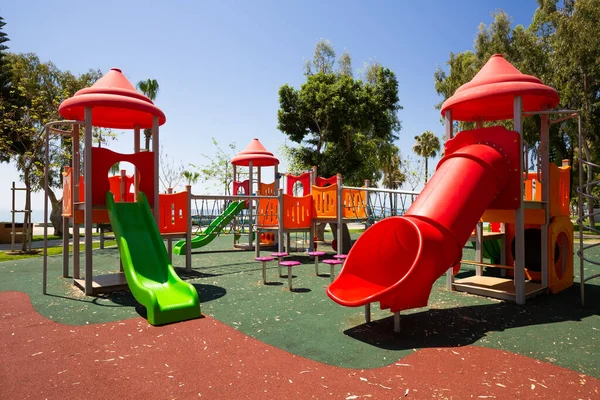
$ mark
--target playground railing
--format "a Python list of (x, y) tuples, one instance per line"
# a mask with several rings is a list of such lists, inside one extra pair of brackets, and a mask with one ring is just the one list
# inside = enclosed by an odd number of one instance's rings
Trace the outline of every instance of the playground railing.
[(334, 219), (337, 215), (337, 209), (338, 195), (337, 197), (338, 187), (337, 183), (326, 187), (312, 186), (312, 191), (311, 195), (313, 200), (313, 219)]
[(366, 203), (367, 193), (362, 189), (352, 189), (344, 187), (342, 190), (342, 213), (343, 218), (347, 218), (366, 219), (367, 217), (367, 201)]
[(312, 207), (313, 198), (311, 195), (296, 197), (285, 194), (283, 196), (283, 214), (284, 218), (283, 225), (283, 229), (310, 229), (312, 225), (313, 211), (313, 205)]
[(370, 224), (387, 217), (403, 215), (419, 192), (413, 191), (367, 187), (356, 187), (344, 186), (342, 190), (348, 193), (344, 198), (345, 203), (343, 209), (344, 218), (354, 218), (364, 221), (366, 218), (366, 223)]

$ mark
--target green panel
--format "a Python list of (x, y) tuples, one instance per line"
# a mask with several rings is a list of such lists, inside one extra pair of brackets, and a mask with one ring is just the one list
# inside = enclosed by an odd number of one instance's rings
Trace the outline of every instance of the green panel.
[[(244, 200), (232, 202), (221, 215), (211, 222), (211, 223), (201, 235), (192, 238), (191, 243), (191, 248), (193, 249), (202, 247), (208, 244), (230, 223), (233, 218), (246, 208)], [(176, 243), (173, 248), (173, 253), (177, 255), (186, 255), (186, 240), (181, 240)]]
[(195, 288), (178, 277), (170, 263), (167, 252), (157, 226), (152, 215), (145, 194), (139, 193), (139, 202), (123, 202), (115, 203), (112, 194), (108, 191), (106, 201), (110, 219), (115, 235), (126, 278), (130, 289), (135, 299), (147, 309), (148, 322), (155, 326), (200, 317), (200, 308), (198, 294)]

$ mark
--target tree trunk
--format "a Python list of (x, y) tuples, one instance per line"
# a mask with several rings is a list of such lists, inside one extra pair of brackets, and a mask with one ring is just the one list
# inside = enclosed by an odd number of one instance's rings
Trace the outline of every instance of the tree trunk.
[(145, 130), (144, 128), (145, 144), (145, 149), (148, 151), (150, 151), (150, 141), (152, 134), (152, 130), (147, 128)]
[(49, 199), (51, 203), (51, 210), (49, 218), (51, 223), (54, 230), (54, 235), (61, 237), (63, 237), (64, 231), (63, 233), (62, 214), (62, 206), (63, 198), (57, 199), (55, 194), (51, 188), (49, 188), (48, 193)]
[[(350, 251), (351, 243), (351, 237), (349, 231), (347, 223), (343, 223), (342, 226), (342, 237), (343, 239), (341, 252), (342, 254), (346, 254)], [(330, 223), (330, 224), (334, 238), (338, 243), (339, 245), (339, 241), (337, 237), (337, 224)]]
[(428, 179), (428, 157), (425, 157), (425, 184), (427, 183)]
[(318, 223), (316, 224), (315, 235), (318, 241), (324, 241), (324, 234), (327, 223)]

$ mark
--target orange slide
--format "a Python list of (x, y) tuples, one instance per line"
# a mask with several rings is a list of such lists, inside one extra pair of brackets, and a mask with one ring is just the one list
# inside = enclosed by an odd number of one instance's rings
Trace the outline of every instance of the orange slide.
[(383, 309), (389, 308), (392, 312), (426, 306), (433, 283), (451, 267), (461, 259), (462, 249), (485, 209), (516, 209), (519, 204), (519, 134), (500, 127), (493, 127), (460, 132), (455, 138), (448, 141), (445, 147), (445, 157), (439, 162), (436, 172), (404, 216), (387, 218), (377, 223), (365, 231), (353, 246), (339, 276), (327, 289), (328, 296), (340, 305), (355, 307), (378, 301)]

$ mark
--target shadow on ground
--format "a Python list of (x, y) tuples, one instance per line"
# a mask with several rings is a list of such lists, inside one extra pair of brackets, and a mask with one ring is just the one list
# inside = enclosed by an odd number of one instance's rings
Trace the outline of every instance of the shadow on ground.
[[(116, 292), (113, 292), (109, 294), (100, 295), (92, 302), (102, 306), (107, 306), (98, 301), (100, 299), (106, 299), (117, 305), (125, 307), (134, 307), (136, 312), (143, 318), (147, 318), (146, 308), (137, 302), (130, 291), (120, 291)], [(218, 286), (208, 284), (192, 283), (192, 284), (198, 293), (199, 299), (201, 304), (209, 302), (220, 298), (226, 295), (227, 291), (225, 288)]]
[(456, 347), (473, 344), (491, 332), (498, 332), (513, 328), (556, 323), (568, 321), (580, 321), (587, 317), (600, 314), (600, 285), (586, 285), (586, 307), (580, 306), (579, 285), (575, 285), (569, 289), (557, 295), (551, 296), (541, 296), (530, 300), (522, 306), (507, 302), (442, 309), (433, 309), (401, 316), (401, 332), (393, 333), (393, 316), (344, 330), (346, 335), (363, 342), (386, 350), (404, 350), (414, 348)]

